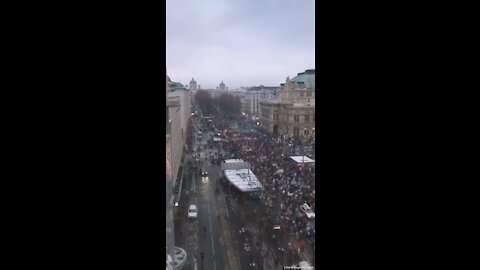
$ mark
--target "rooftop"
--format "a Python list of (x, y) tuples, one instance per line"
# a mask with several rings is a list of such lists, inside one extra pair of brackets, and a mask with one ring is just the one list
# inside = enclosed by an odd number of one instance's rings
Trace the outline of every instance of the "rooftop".
[(178, 82), (173, 82), (173, 80), (170, 84), (170, 85), (172, 89), (173, 90), (178, 89), (182, 89), (186, 87), (182, 84)]
[(298, 163), (315, 163), (315, 161), (309, 157), (307, 156), (290, 156), (291, 159)]
[(260, 85), (262, 86), (254, 86), (247, 89), (247, 91), (255, 91), (268, 90), (273, 91), (271, 90), (276, 90), (280, 87), (274, 87), (266, 86)]
[(243, 162), (243, 160), (241, 159), (230, 159), (223, 161), (226, 163), (232, 163)]
[(238, 189), (243, 192), (260, 191), (264, 189), (260, 182), (250, 169), (241, 169), (239, 170), (224, 170), (225, 175), (230, 183), (234, 185)]
[(304, 72), (300, 73), (298, 73), (296, 77), (295, 77), (290, 80), (297, 83), (304, 83), (306, 88), (309, 89), (315, 90), (315, 70), (313, 69), (309, 69)]

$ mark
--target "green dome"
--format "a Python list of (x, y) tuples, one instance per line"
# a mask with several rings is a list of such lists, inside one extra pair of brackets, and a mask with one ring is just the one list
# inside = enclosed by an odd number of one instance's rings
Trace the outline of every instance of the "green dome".
[(184, 85), (180, 84), (182, 83), (176, 82), (171, 82), (171, 88), (174, 89), (180, 89), (185, 88)]
[(315, 70), (313, 69), (309, 69), (311, 70), (307, 70), (304, 72), (300, 73), (299, 72), (297, 76), (290, 80), (297, 83), (302, 82), (304, 83), (306, 88), (309, 89), (315, 90)]

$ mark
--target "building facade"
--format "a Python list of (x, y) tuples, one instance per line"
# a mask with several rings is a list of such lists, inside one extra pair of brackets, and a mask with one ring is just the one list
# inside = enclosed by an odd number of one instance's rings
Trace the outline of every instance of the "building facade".
[(182, 269), (186, 263), (187, 255), (184, 249), (175, 246), (173, 214), (173, 203), (174, 199), (173, 190), (176, 181), (181, 159), (183, 144), (184, 144), (180, 138), (182, 113), (181, 112), (181, 100), (169, 97), (169, 95), (172, 91), (172, 83), (167, 75), (166, 77), (166, 133), (166, 187), (165, 191), (166, 207), (166, 269)]
[(244, 97), (241, 101), (242, 112), (248, 117), (254, 119), (258, 116), (260, 112), (259, 103), (261, 95), (261, 91), (256, 89), (247, 89), (249, 90), (245, 91)]
[(268, 131), (277, 136), (285, 135), (288, 136), (311, 136), (315, 134), (315, 70), (307, 70), (301, 73), (292, 79), (287, 78), (286, 82), (281, 85), (274, 99), (270, 100), (260, 100), (260, 124)]
[(253, 119), (257, 119), (260, 115), (260, 101), (269, 100), (273, 99), (275, 91), (279, 87), (266, 87), (262, 85), (261, 86), (251, 87), (245, 91), (243, 99), (241, 99), (242, 107), (242, 112), (246, 114), (249, 118)]
[[(183, 88), (184, 89), (178, 89), (169, 92), (167, 97), (169, 101), (175, 102), (175, 103), (179, 104), (179, 114), (178, 125), (180, 129), (178, 135), (182, 139), (182, 143), (186, 143), (186, 134), (188, 127), (190, 123), (191, 113), (191, 101), (192, 97), (191, 92)], [(176, 121), (174, 125), (177, 125)]]

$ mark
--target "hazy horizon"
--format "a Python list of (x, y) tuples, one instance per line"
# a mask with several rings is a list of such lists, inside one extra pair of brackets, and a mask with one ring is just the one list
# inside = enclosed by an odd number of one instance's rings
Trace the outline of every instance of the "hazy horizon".
[(243, 0), (239, 1), (227, 0), (211, 0), (207, 1), (195, 0), (167, 0), (167, 50), (166, 54), (167, 62), (167, 71), (171, 80), (187, 85), (193, 77), (203, 89), (216, 89), (222, 80), (230, 90), (245, 87), (262, 85), (267, 86), (278, 86), (285, 81), (287, 75), (291, 78), (308, 69), (315, 69), (315, 35), (314, 0), (299, 0), (295, 1), (287, 0)]

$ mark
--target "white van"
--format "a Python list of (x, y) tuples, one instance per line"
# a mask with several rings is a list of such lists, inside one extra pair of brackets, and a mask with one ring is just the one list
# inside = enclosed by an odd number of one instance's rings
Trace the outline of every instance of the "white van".
[(315, 217), (315, 213), (311, 210), (310, 206), (306, 203), (305, 203), (300, 206), (300, 207), (302, 210), (306, 215), (309, 219), (314, 219)]

